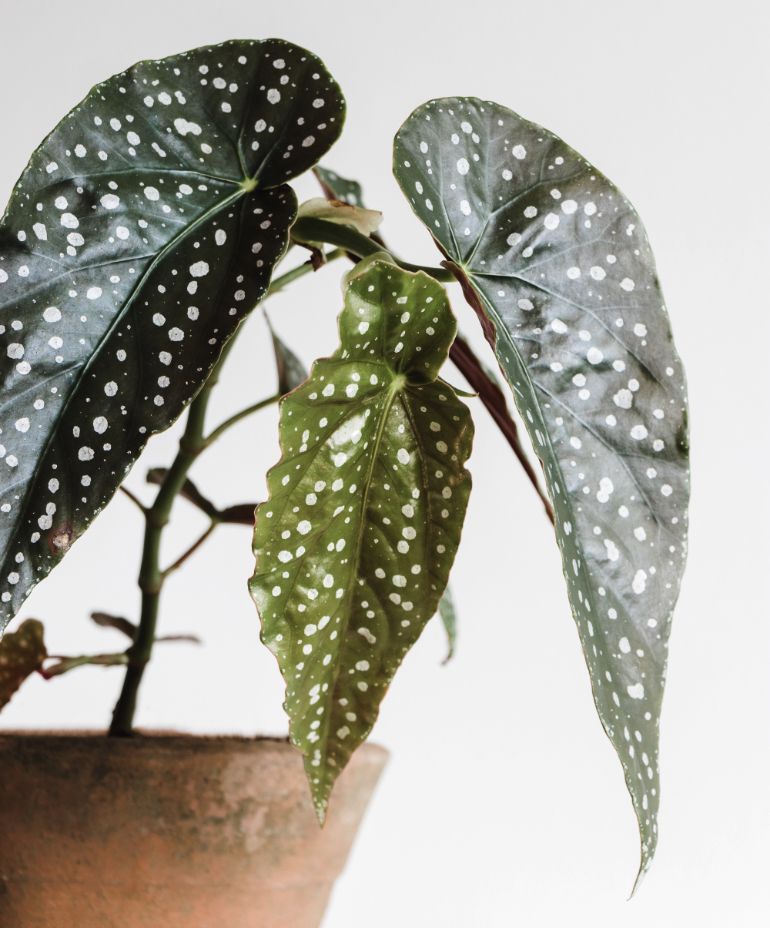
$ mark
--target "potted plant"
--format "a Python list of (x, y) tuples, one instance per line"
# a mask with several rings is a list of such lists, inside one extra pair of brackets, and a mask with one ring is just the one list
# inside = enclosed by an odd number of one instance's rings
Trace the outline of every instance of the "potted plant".
[[(651, 863), (657, 841), (658, 729), (670, 623), (684, 565), (688, 484), (685, 383), (647, 239), (636, 212), (613, 184), (558, 137), (498, 104), (465, 97), (433, 100), (414, 111), (395, 135), (394, 176), (441, 253), (434, 268), (408, 264), (379, 236), (381, 214), (363, 206), (360, 186), (318, 165), (342, 130), (346, 104), (337, 84), (316, 56), (285, 41), (235, 41), (139, 64), (95, 87), (39, 146), (15, 188), (0, 228), (0, 329), (3, 388), (0, 422), (0, 620), (4, 628), (118, 489), (150, 436), (167, 428), (187, 409), (186, 427), (171, 465), (147, 476), (159, 489), (145, 516), (138, 621), (96, 613), (94, 620), (125, 632), (126, 649), (114, 654), (50, 656), (39, 621), (27, 620), (0, 641), (0, 703), (35, 671), (50, 679), (88, 663), (119, 667), (125, 678), (107, 737), (11, 733), (0, 736), (0, 909), (4, 925), (292, 925), (316, 925), (383, 761), (383, 751), (359, 748), (373, 727), (381, 700), (404, 655), (437, 612), (453, 638), (455, 616), (447, 586), (470, 493), (471, 410), (483, 406), (500, 428), (551, 519), (599, 716), (621, 762), (641, 833), (641, 876)], [(253, 526), (255, 570), (249, 586), (259, 614), (262, 640), (275, 655), (285, 682), (291, 743), (136, 734), (133, 721), (141, 679), (154, 650), (162, 585), (223, 521)], [(206, 408), (243, 318), (295, 279), (347, 261), (337, 352), (314, 363), (310, 373), (275, 335), (278, 390), (210, 428)], [(230, 426), (272, 402), (280, 402), (280, 461), (268, 472), (265, 502), (218, 509), (190, 479), (191, 467)], [(502, 386), (457, 331), (445, 285), (455, 281), (476, 312), (542, 467), (531, 465)], [(211, 525), (174, 564), (159, 564), (160, 540), (179, 496), (205, 512)], [(298, 205), (290, 181), (312, 168), (325, 195)], [(342, 774), (326, 829), (310, 828), (311, 805), (298, 786), (301, 754), (316, 816), (323, 824), (333, 786)], [(447, 359), (462, 373), (472, 393), (453, 387)], [(288, 253), (300, 259), (278, 271)]]

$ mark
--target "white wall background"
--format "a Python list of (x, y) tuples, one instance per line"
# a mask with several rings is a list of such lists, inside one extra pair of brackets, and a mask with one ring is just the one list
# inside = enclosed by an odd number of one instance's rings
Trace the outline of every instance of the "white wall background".
[[(350, 104), (346, 132), (326, 163), (364, 181), (369, 204), (386, 211), (387, 237), (413, 259), (433, 263), (437, 257), (390, 175), (391, 137), (412, 108), (434, 95), (471, 94), (494, 98), (558, 132), (618, 183), (640, 210), (652, 241), (690, 385), (694, 484), (690, 562), (675, 623), (662, 733), (663, 802), (659, 856), (639, 896), (625, 902), (638, 859), (635, 824), (616, 758), (598, 724), (549, 526), (506, 446), (479, 408), (472, 502), (453, 581), (460, 612), (460, 653), (445, 669), (441, 628), (431, 626), (407, 660), (384, 704), (374, 737), (394, 752), (329, 914), (325, 928), (554, 926), (754, 926), (763, 924), (770, 901), (767, 873), (770, 820), (770, 640), (768, 616), (768, 265), (768, 12), (764, 0), (636, 2), (596, 0), (353, 3), (135, 0), (131, 3), (2, 1), (0, 14), (0, 198), (5, 199), (33, 147), (92, 84), (136, 61), (234, 37), (285, 37), (319, 53), (340, 82)], [(140, 724), (200, 731), (284, 732), (278, 669), (258, 643), (256, 615), (244, 585), (252, 567), (247, 529), (225, 526), (185, 572), (170, 581), (163, 605), (163, 629), (202, 634), (207, 646), (159, 648), (142, 693)], [(136, 615), (135, 577), (142, 525), (131, 505), (119, 496), (22, 611), (46, 620), (53, 650), (102, 649), (119, 643), (86, 619), (91, 607)], [(121, 677), (115, 670), (86, 669), (52, 684), (32, 680), (3, 715), (3, 727), (104, 726)], [(194, 476), (221, 503), (259, 498), (265, 471), (277, 458), (274, 412), (237, 429), (197, 465)], [(333, 266), (273, 301), (273, 321), (308, 361), (334, 347), (340, 266)], [(215, 418), (273, 390), (272, 367), (261, 322), (254, 318), (240, 341), (214, 405)], [(176, 430), (152, 441), (129, 482), (147, 500), (143, 472), (172, 455)], [(168, 538), (167, 557), (182, 549), (202, 522), (181, 502)], [(455, 291), (454, 307), (482, 351), (477, 325)]]

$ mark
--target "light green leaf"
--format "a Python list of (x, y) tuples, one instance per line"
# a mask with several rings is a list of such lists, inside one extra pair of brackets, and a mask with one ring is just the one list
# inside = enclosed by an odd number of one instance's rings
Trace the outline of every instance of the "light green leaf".
[(36, 620), (30, 619), (22, 623), (16, 632), (6, 634), (0, 641), (0, 710), (4, 707), (27, 678), (42, 667), (47, 655), (44, 639), (43, 624)]
[(458, 546), (471, 480), (464, 466), (471, 449), (472, 426), (467, 408), (437, 376), (457, 330), (443, 288), (425, 274), (405, 272), (380, 255), (364, 260), (347, 278), (340, 328), (341, 347), (332, 358), (316, 361), (308, 381), (281, 401), (280, 430), (282, 459), (268, 474), (269, 499), (257, 509), (254, 548), (258, 564), (250, 586), (261, 616), (263, 641), (276, 654), (285, 681), (291, 740), (302, 750), (316, 811), (322, 820), (332, 785), (356, 747), (365, 739), (374, 724), (381, 700), (399, 664), (437, 609)]
[(556, 527), (572, 609), (587, 662), (599, 717), (622, 762), (641, 831), (641, 872), (647, 869), (656, 848), (659, 795), (658, 730), (671, 617), (678, 594), (685, 556), (688, 492), (688, 448), (684, 373), (674, 346), (649, 244), (637, 213), (614, 185), (558, 137), (503, 107), (471, 98), (436, 99), (415, 111), (396, 135), (394, 173), (413, 207), (451, 263), (492, 344), (544, 467), (556, 514)]
[(448, 585), (439, 603), (439, 615), (445, 629), (448, 645), (448, 650), (443, 662), (445, 664), (449, 662), (453, 657), (455, 652), (457, 640), (457, 617), (453, 594), (451, 589)]
[(344, 120), (344, 102), (338, 87), (315, 55), (283, 41), (232, 41), (157, 61), (145, 61), (97, 86), (53, 131), (34, 154), (14, 190), (0, 230), (0, 631), (34, 587), (57, 563), (111, 497), (151, 435), (168, 427), (196, 393), (231, 335), (267, 289), (273, 267), (285, 251), (297, 200), (287, 181), (312, 166), (336, 140)]
[[(348, 226), (367, 236), (371, 236), (381, 225), (383, 216), (381, 212), (347, 204), (341, 201), (328, 201), (320, 196), (305, 201), (300, 204), (297, 215), (297, 219), (309, 218), (326, 220)], [(323, 242), (308, 241), (293, 234), (292, 238), (301, 244), (322, 246)]]

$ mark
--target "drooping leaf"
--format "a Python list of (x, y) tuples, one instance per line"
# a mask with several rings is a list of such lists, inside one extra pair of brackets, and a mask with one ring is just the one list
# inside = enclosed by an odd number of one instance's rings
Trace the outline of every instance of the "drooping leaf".
[(93, 89), (38, 148), (16, 186), (0, 229), (0, 630), (110, 498), (151, 434), (169, 427), (196, 392), (231, 334), (267, 289), (273, 267), (285, 250), (297, 199), (285, 182), (313, 165), (340, 134), (345, 106), (338, 87), (315, 55), (283, 41), (233, 41), (158, 61), (142, 62)]
[(307, 379), (308, 373), (303, 363), (299, 358), (280, 338), (274, 330), (266, 313), (265, 316), (271, 335), (274, 352), (278, 382), (278, 391), (281, 395), (285, 395), (297, 387)]
[(42, 667), (47, 655), (44, 639), (44, 631), (42, 623), (32, 618), (23, 622), (17, 630), (4, 636), (0, 641), (0, 710), (4, 707), (27, 678)]
[(258, 565), (250, 586), (261, 616), (263, 641), (275, 653), (285, 680), (291, 739), (302, 750), (317, 814), (323, 819), (331, 787), (355, 748), (366, 738), (374, 723), (381, 700), (401, 660), (436, 611), (456, 552), (470, 488), (470, 477), (464, 467), (472, 442), (472, 425), (466, 407), (437, 376), (457, 328), (442, 287), (426, 275), (405, 272), (377, 254), (361, 263), (347, 278), (340, 328), (341, 347), (332, 358), (317, 361), (307, 382), (281, 401), (280, 430), (282, 459), (268, 474), (269, 499), (257, 509), (254, 547)]
[(316, 164), (313, 171), (321, 186), (327, 199), (340, 201), (355, 206), (364, 207), (362, 188), (359, 182), (342, 177), (335, 172)]
[(493, 345), (544, 468), (556, 512), (556, 525), (570, 600), (588, 665), (598, 714), (622, 762), (641, 831), (641, 872), (649, 866), (657, 843), (658, 775), (658, 728), (670, 624), (684, 566), (688, 487), (685, 379), (675, 350), (650, 247), (637, 213), (612, 183), (559, 138), (498, 105), (471, 98), (435, 100), (416, 110), (400, 130), (395, 141), (394, 172), (413, 208), (451, 262)]
[(443, 594), (439, 603), (439, 615), (446, 631), (448, 647), (443, 663), (448, 663), (454, 655), (457, 641), (457, 619), (454, 598), (450, 587), (448, 585)]

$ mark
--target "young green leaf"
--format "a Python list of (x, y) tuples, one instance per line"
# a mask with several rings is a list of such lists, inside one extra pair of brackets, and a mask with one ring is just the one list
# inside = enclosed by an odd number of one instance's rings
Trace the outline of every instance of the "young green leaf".
[(394, 171), (404, 193), (452, 265), (492, 344), (544, 467), (556, 515), (556, 527), (571, 605), (588, 665), (598, 714), (621, 760), (641, 831), (641, 872), (649, 866), (657, 842), (658, 776), (658, 729), (670, 625), (684, 563), (688, 492), (686, 401), (683, 369), (675, 350), (650, 248), (638, 215), (616, 187), (559, 138), (498, 105), (471, 98), (435, 99), (412, 113), (395, 139)]
[(316, 810), (323, 820), (331, 787), (355, 748), (365, 739), (374, 724), (381, 700), (399, 664), (437, 609), (457, 549), (470, 488), (470, 476), (463, 466), (471, 449), (472, 425), (467, 408), (437, 376), (457, 330), (443, 288), (425, 274), (404, 272), (381, 255), (364, 260), (347, 278), (340, 328), (341, 347), (333, 357), (315, 362), (309, 380), (282, 400), (280, 420), (282, 459), (268, 474), (269, 499), (257, 509), (254, 548), (258, 564), (250, 586), (261, 616), (263, 641), (275, 653), (286, 683), (286, 702), (292, 741), (302, 750)]
[(97, 86), (53, 131), (34, 154), (15, 189), (0, 228), (0, 425), (0, 630), (111, 497), (151, 434), (169, 427), (197, 391), (234, 330), (267, 289), (273, 267), (285, 250), (296, 207), (295, 195), (285, 182), (313, 165), (338, 137), (344, 118), (344, 102), (338, 87), (316, 56), (284, 41), (234, 41), (157, 61), (145, 61)]
[(23, 622), (16, 632), (9, 633), (0, 640), (0, 710), (6, 705), (25, 680), (33, 673), (41, 669), (47, 655), (44, 639), (43, 624), (36, 620), (30, 619)]
[[(300, 204), (297, 215), (297, 219), (309, 218), (314, 219), (321, 219), (349, 226), (364, 235), (369, 236), (373, 235), (382, 223), (382, 212), (368, 209), (358, 206), (353, 206), (338, 200), (329, 201), (322, 197), (316, 197), (305, 201)], [(293, 240), (305, 245), (321, 245), (324, 243), (309, 241), (292, 234)]]

